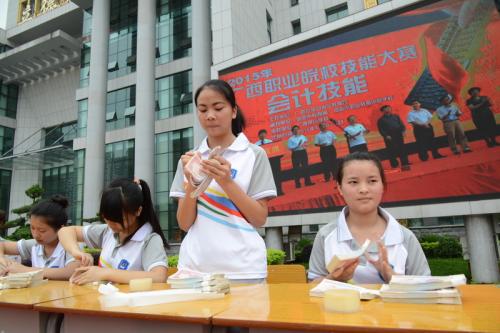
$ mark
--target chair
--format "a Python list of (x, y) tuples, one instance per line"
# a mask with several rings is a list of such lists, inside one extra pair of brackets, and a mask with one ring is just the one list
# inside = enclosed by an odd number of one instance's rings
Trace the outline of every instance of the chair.
[(171, 276), (172, 275), (177, 272), (178, 268), (177, 270), (177, 267), (168, 267), (167, 270), (167, 277)]
[(291, 264), (289, 265), (269, 265), (268, 270), (267, 283), (307, 283), (306, 272), (304, 266), (296, 264)]

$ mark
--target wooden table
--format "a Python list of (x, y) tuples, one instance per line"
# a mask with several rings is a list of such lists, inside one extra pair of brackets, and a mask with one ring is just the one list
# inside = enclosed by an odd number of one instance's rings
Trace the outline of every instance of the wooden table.
[[(383, 303), (380, 299), (362, 302), (361, 311), (353, 314), (328, 313), (323, 310), (323, 299), (308, 296), (311, 284), (267, 284), (232, 287), (231, 294), (220, 300), (185, 302), (138, 307), (119, 307), (105, 308), (101, 306), (96, 288), (73, 286), (66, 282), (50, 282), (46, 285), (28, 289), (0, 291), (0, 332), (39, 332), (41, 319), (47, 313), (64, 314), (64, 332), (79, 333), (105, 332), (109, 333), (144, 332), (226, 332), (227, 328), (232, 326), (248, 328), (250, 332), (318, 332), (322, 331), (341, 332), (475, 332), (500, 332), (500, 288), (492, 285), (473, 285), (461, 287), (463, 305), (430, 305)], [(155, 284), (154, 289), (166, 289), (167, 284)], [(128, 286), (120, 286), (121, 291), (128, 291)]]
[[(101, 332), (112, 333), (141, 332), (210, 332), (211, 326), (211, 318), (216, 314), (226, 309), (227, 305), (225, 299), (218, 300), (183, 302), (170, 303), (147, 306), (133, 307), (126, 306), (105, 308), (101, 305), (98, 294), (94, 293), (68, 298), (64, 298), (35, 305), (35, 311), (64, 314), (64, 331), (68, 333), (84, 333)], [(154, 289), (168, 289), (168, 284), (154, 284)], [(128, 285), (119, 285), (120, 291), (128, 292)]]
[(47, 321), (47, 315), (34, 311), (34, 305), (40, 303), (58, 299), (62, 299), (85, 294), (96, 293), (95, 288), (72, 285), (65, 281), (50, 281), (45, 284), (32, 288), (12, 289), (0, 290), (0, 332), (44, 332)]
[(353, 314), (344, 314), (325, 312), (323, 308), (323, 299), (309, 296), (308, 291), (313, 286), (304, 284), (270, 284), (250, 287), (246, 289), (233, 288), (230, 296), (225, 299), (228, 309), (213, 316), (212, 323), (215, 327), (213, 332), (225, 332), (225, 327), (236, 326), (248, 328), (250, 332), (324, 331), (337, 332), (406, 332), (500, 332), (500, 288), (492, 285), (471, 285), (461, 287), (463, 305), (436, 305), (384, 303), (380, 300), (362, 301), (361, 311)]

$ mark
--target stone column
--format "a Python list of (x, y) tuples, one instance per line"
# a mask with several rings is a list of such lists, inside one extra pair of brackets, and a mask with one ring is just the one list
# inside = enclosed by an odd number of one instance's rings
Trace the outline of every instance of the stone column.
[(138, 1), (137, 36), (137, 68), (136, 73), (137, 77), (136, 94), (135, 135), (135, 176), (147, 181), (151, 189), (152, 194), (154, 197), (155, 173), (154, 153), (155, 147), (155, 53), (156, 31), (156, 0), (142, 0)]
[(496, 238), (491, 215), (482, 214), (484, 215), (474, 215), (466, 216), (465, 220), (466, 234), (469, 254), (472, 279), (474, 282), (485, 283), (494, 283), (500, 281), (500, 276), (498, 264)]
[[(206, 0), (192, 0), (192, 70), (193, 98), (197, 88), (206, 81), (210, 79), (210, 68), (212, 64), (211, 32), (210, 7), (210, 1)], [(206, 135), (199, 123), (197, 117), (197, 112), (195, 104), (193, 99), (193, 112), (194, 120), (193, 124), (194, 138), (194, 145), (197, 146)]]
[(283, 236), (282, 227), (269, 227), (265, 228), (265, 238), (266, 248), (271, 248), (280, 250), (284, 250), (283, 247)]
[(103, 188), (104, 176), (105, 146), (105, 120), (107, 89), (108, 43), (109, 37), (110, 0), (99, 0), (93, 2), (90, 68), (89, 82), (88, 117), (85, 160), (84, 196), (83, 205), (83, 218), (87, 218), (94, 217), (98, 211), (100, 194)]

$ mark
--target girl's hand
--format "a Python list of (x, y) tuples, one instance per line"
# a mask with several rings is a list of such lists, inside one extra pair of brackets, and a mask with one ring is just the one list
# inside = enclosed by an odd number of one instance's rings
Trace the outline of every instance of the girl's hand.
[(10, 262), (3, 270), (4, 275), (8, 274), (9, 273), (20, 273), (29, 272), (35, 270), (34, 268), (28, 267), (16, 262)]
[(8, 258), (4, 256), (0, 256), (0, 268), (1, 268), (5, 267), (14, 262), (15, 261), (13, 261)]
[(356, 268), (359, 263), (359, 258), (357, 258), (345, 262), (344, 264), (338, 267), (332, 272), (326, 276), (327, 279), (339, 281), (343, 282), (347, 282), (348, 280), (352, 279), (354, 272)]
[(95, 281), (99, 281), (106, 280), (108, 275), (107, 274), (108, 269), (96, 266), (90, 266), (86, 267), (80, 267), (76, 269), (70, 278), (69, 282), (79, 285), (90, 283)]
[(388, 283), (391, 279), (394, 272), (388, 260), (387, 250), (380, 240), (377, 242), (379, 254), (378, 259), (379, 260), (375, 260), (365, 253), (365, 256), (372, 265), (377, 269), (384, 281), (384, 282)]
[(91, 266), (94, 264), (94, 260), (92, 255), (91, 254), (80, 251), (76, 253), (72, 253), (72, 256), (76, 259), (74, 260), (80, 261), (82, 267), (83, 266)]
[(195, 154), (195, 152), (194, 151), (190, 151), (188, 152), (187, 152), (181, 156), (181, 160), (183, 168), (184, 174), (188, 180), (189, 178), (190, 180), (191, 175), (189, 171), (186, 169), (186, 165), (191, 159)]
[(231, 166), (230, 162), (225, 159), (221, 156), (217, 156), (209, 160), (203, 160), (201, 164), (202, 166), (202, 171), (212, 178), (221, 186), (228, 183), (228, 182), (232, 181), (231, 172)]

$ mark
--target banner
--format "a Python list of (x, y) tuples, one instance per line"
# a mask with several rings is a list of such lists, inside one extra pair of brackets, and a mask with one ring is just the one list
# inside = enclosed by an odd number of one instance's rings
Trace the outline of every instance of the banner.
[[(252, 63), (222, 72), (219, 76), (232, 86), (248, 124), (245, 133), (252, 142), (262, 143), (270, 159), (280, 196), (269, 203), (271, 213), (277, 215), (319, 210), (338, 210), (344, 204), (329, 170), (336, 167), (336, 159), (348, 154), (359, 140), (345, 127), (361, 125), (369, 131), (361, 135), (366, 141), (367, 149), (381, 157), (388, 180), (388, 187), (384, 197), (385, 206), (432, 202), (445, 202), (500, 197), (500, 146), (495, 146), (492, 138), (498, 131), (500, 97), (499, 72), (500, 37), (500, 17), (492, 0), (450, 0), (442, 1), (327, 37), (275, 54), (257, 59)], [(464, 129), (469, 141), (463, 148), (458, 144), (455, 153), (444, 129), (450, 132), (452, 115), (440, 120), (436, 110), (443, 105), (442, 97), (448, 96), (461, 113), (457, 121)], [(388, 104), (403, 123), (401, 146), (383, 130), (380, 119), (383, 115), (379, 108)], [(431, 130), (421, 131), (409, 123), (415, 100), (432, 114)], [(321, 122), (337, 137), (334, 143), (336, 157), (330, 148), (322, 150), (314, 144)], [(292, 162), (292, 126), (298, 126), (307, 140), (304, 153), (296, 153)], [(479, 107), (475, 110), (468, 90), (473, 87), (480, 87)], [(259, 142), (259, 131), (267, 131), (264, 141)], [(351, 124), (347, 120), (351, 115), (357, 119)], [(402, 155), (408, 155), (409, 162), (407, 166)]]

